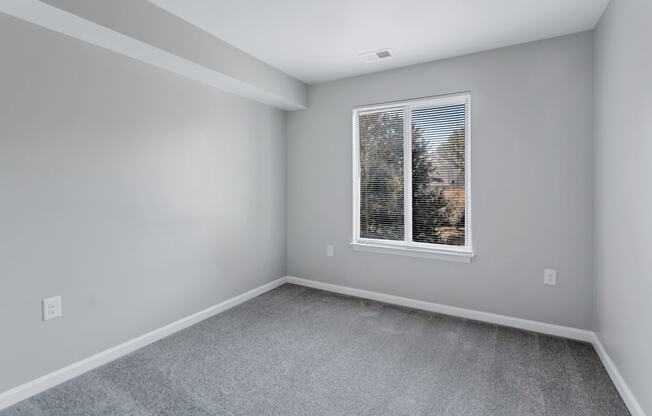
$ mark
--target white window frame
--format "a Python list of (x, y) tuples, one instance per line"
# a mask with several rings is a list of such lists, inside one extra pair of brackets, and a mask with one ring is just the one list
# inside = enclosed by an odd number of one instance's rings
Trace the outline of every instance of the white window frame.
[[(352, 172), (353, 196), (353, 236), (351, 244), (354, 250), (386, 254), (394, 254), (469, 263), (474, 256), (472, 247), (471, 184), (471, 96), (470, 92), (463, 92), (454, 94), (355, 107), (352, 114), (353, 126), (353, 168)], [(412, 241), (412, 139), (411, 118), (412, 110), (417, 108), (447, 106), (457, 104), (465, 104), (465, 245), (461, 246), (421, 243)], [(398, 108), (403, 108), (404, 137), (404, 240), (397, 241), (367, 238), (360, 238), (360, 175), (359, 116), (365, 113), (383, 111)]]

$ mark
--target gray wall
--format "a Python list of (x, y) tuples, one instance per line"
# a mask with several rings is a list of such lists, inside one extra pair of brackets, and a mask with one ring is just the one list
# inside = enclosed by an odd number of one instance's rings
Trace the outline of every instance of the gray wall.
[[(284, 275), (285, 264), (285, 113), (230, 95), (130, 59), (0, 14), (0, 246), (0, 392), (198, 311)], [(41, 323), (40, 299), (56, 295), (63, 296), (63, 318)]]
[[(317, 85), (309, 89), (309, 109), (288, 114), (288, 274), (363, 289), (591, 330), (593, 322), (592, 245), (592, 33), (584, 33)], [(472, 91), (472, 159), (474, 247), (477, 256), (471, 264), (466, 264), (353, 251), (349, 245), (352, 232), (351, 112), (352, 106), (463, 91)], [(558, 269), (558, 287), (543, 285), (543, 268)], [(335, 257), (325, 257), (327, 243), (335, 245)]]
[[(82, 0), (40, 0), (43, 2), (142, 42), (208, 68), (215, 73), (214, 82), (229, 90), (283, 109), (291, 109), (304, 108), (307, 100), (307, 86), (294, 78), (193, 25), (147, 0)], [(204, 71), (188, 71), (187, 76), (193, 77)], [(158, 61), (153, 59), (153, 64), (161, 64), (168, 60)]]
[(652, 415), (652, 357), (650, 353), (652, 342), (652, 277), (652, 198), (650, 192), (650, 180), (652, 173), (652, 50), (649, 45), (652, 38), (652, 3), (648, 0), (612, 0), (595, 32), (595, 87), (596, 97), (595, 134), (596, 138), (595, 155), (596, 178), (595, 183), (595, 264), (598, 335), (606, 349), (648, 415)]

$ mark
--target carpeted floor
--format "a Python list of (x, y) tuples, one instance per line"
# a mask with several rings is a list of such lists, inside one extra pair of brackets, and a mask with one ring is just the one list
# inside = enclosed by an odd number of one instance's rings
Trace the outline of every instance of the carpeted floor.
[(253, 416), (382, 415), (493, 415), (616, 416), (629, 414), (592, 347), (588, 344), (487, 324), (388, 305), (291, 285), (286, 285), (120, 359), (0, 412), (0, 416), (39, 415), (249, 415)]

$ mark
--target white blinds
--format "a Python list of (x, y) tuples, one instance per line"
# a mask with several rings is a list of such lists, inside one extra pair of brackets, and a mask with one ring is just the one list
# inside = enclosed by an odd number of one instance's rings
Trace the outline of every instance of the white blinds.
[(360, 237), (367, 238), (393, 240), (404, 240), (404, 185), (403, 174), (404, 170), (403, 153), (403, 109), (398, 109), (360, 114), (358, 122), (359, 127), (360, 163)]
[[(468, 118), (468, 100), (464, 97), (457, 99), (432, 99), (368, 111), (357, 111), (359, 155), (359, 223), (359, 238), (402, 241), (408, 244), (431, 244), (455, 246), (467, 246), (466, 189), (466, 133)], [(404, 160), (404, 153), (411, 147), (410, 160)], [(404, 175), (406, 169), (410, 170), (410, 174)]]
[(420, 108), (413, 109), (411, 115), (412, 127), (412, 240), (417, 242), (461, 246), (465, 245), (465, 104)]

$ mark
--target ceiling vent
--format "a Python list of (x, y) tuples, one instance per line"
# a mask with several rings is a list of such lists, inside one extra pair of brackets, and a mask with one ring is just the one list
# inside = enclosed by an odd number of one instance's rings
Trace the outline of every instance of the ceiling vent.
[(384, 49), (380, 50), (374, 51), (368, 53), (360, 54), (359, 57), (363, 62), (368, 63), (376, 62), (377, 61), (391, 58), (393, 55), (389, 49)]

